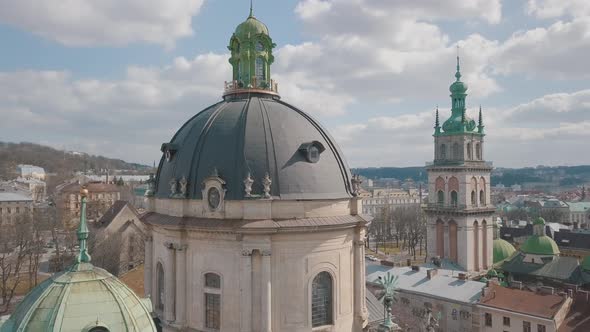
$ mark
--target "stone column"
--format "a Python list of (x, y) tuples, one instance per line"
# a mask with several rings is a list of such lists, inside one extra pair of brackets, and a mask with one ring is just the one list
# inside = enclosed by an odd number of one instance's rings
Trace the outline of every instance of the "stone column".
[(365, 240), (365, 227), (359, 227), (355, 232), (355, 239), (353, 243), (354, 247), (353, 263), (354, 269), (353, 281), (354, 293), (354, 309), (355, 325), (357, 325), (359, 329), (363, 329), (367, 325), (368, 313), (366, 306), (365, 296), (366, 292), (365, 277), (365, 260), (364, 256)]
[(164, 286), (165, 297), (164, 302), (164, 320), (169, 323), (173, 323), (175, 320), (175, 285), (176, 281), (175, 274), (175, 252), (173, 243), (166, 243), (165, 245), (167, 249), (165, 257), (166, 257), (165, 265), (164, 278), (165, 285)]
[(272, 308), (271, 277), (271, 250), (264, 250), (260, 252), (262, 257), (261, 276), (261, 306), (262, 312), (261, 316), (262, 322), (261, 321), (262, 332), (272, 332)]
[(176, 244), (174, 248), (176, 251), (175, 255), (176, 257), (175, 263), (176, 281), (176, 291), (175, 306), (176, 310), (175, 319), (175, 325), (179, 327), (183, 327), (186, 322), (186, 309), (187, 305), (186, 300), (186, 259), (187, 245), (181, 244)]
[(243, 250), (241, 254), (240, 281), (240, 286), (241, 294), (240, 292), (241, 322), (241, 332), (252, 332), (252, 316), (253, 312), (252, 307), (253, 306), (252, 299), (252, 252), (249, 250)]
[(153, 281), (152, 277), (154, 273), (153, 266), (153, 238), (150, 236), (148, 236), (145, 241), (144, 250), (144, 295), (146, 298), (150, 298), (153, 303), (154, 299), (152, 295), (153, 290), (152, 289), (152, 281)]

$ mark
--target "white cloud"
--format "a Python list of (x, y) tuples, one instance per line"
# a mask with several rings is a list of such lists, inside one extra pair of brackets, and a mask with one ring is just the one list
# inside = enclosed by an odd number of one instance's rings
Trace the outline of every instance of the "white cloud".
[(230, 74), (226, 55), (204, 54), (191, 59), (177, 58), (172, 65), (161, 68), (129, 68), (126, 77), (121, 80), (74, 79), (67, 71), (36, 71), (0, 72), (0, 118), (8, 120), (0, 122), (1, 136), (15, 140), (46, 142), (58, 147), (64, 146), (92, 153), (99, 153), (132, 161), (149, 162), (149, 158), (156, 158), (159, 154), (158, 147), (163, 142), (169, 140), (182, 123), (207, 106), (220, 99), (224, 81)]
[[(590, 153), (578, 153), (587, 150), (587, 143), (590, 139), (590, 89), (571, 93), (549, 94), (514, 107), (484, 109), (484, 123), (486, 127), (486, 158), (501, 166), (528, 166), (532, 163), (554, 165), (561, 165), (565, 163), (590, 163)], [(434, 119), (434, 111), (426, 111), (415, 114), (407, 114), (398, 116), (370, 118), (363, 122), (337, 127), (334, 132), (352, 166), (414, 166), (432, 158), (433, 150), (432, 138)], [(449, 110), (440, 108), (441, 123), (448, 118)], [(471, 117), (477, 117), (477, 110), (469, 110)]]
[(552, 18), (561, 17), (567, 15), (577, 17), (582, 17), (590, 15), (590, 2), (586, 0), (529, 0), (527, 4), (527, 11), (529, 15), (533, 15), (539, 18)]
[(199, 12), (204, 0), (176, 0), (172, 1), (164, 0), (102, 0), (98, 1), (90, 0), (0, 0), (0, 21), (28, 31), (54, 41), (70, 46), (123, 45), (134, 42), (142, 42), (159, 44), (172, 48), (176, 39), (192, 35), (191, 21), (193, 16)]
[(567, 22), (558, 21), (545, 28), (537, 28), (525, 31), (520, 31), (515, 33), (498, 48), (497, 55), (491, 60), (496, 72), (503, 74), (523, 73), (531, 77), (545, 76), (562, 79), (571, 78), (590, 78), (590, 71), (582, 69), (587, 67), (587, 60), (590, 56), (590, 18), (586, 17)]

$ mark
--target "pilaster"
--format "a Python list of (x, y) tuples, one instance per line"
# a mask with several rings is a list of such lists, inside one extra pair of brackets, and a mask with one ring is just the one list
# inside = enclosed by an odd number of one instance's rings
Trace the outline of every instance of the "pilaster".
[(262, 328), (262, 332), (272, 332), (272, 296), (271, 273), (271, 250), (262, 250), (261, 253), (262, 262), (261, 271), (261, 302), (262, 320), (261, 324)]
[(169, 324), (173, 324), (175, 320), (175, 293), (176, 289), (175, 284), (176, 284), (175, 269), (175, 256), (174, 243), (165, 243), (166, 250), (165, 275), (164, 279), (165, 283), (164, 288), (165, 293), (164, 306), (164, 320)]

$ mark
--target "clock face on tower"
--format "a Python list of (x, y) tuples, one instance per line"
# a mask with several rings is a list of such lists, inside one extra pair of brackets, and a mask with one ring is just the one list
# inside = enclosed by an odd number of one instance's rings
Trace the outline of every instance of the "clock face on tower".
[(208, 190), (207, 199), (210, 208), (214, 210), (215, 210), (219, 207), (220, 201), (220, 193), (218, 189), (214, 187), (213, 187)]

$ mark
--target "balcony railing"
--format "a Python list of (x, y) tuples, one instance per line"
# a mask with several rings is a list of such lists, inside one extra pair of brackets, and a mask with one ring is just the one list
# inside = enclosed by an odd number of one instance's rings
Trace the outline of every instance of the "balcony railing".
[(422, 209), (434, 210), (445, 211), (468, 210), (468, 211), (487, 210), (493, 210), (496, 209), (492, 206), (484, 205), (486, 206), (477, 206), (461, 204), (455, 204), (435, 203), (426, 203), (422, 204)]
[(269, 92), (274, 94), (278, 94), (278, 83), (271, 79), (270, 82), (263, 80), (258, 80), (254, 76), (249, 84), (245, 84), (244, 82), (236, 80), (224, 83), (224, 95), (225, 95), (250, 91), (251, 92)]
[(476, 166), (484, 164), (487, 167), (493, 167), (493, 162), (489, 161), (485, 161), (469, 160), (465, 161), (461, 160), (460, 161), (454, 160), (437, 160), (433, 162), (426, 162), (425, 164), (427, 167), (432, 166), (468, 166), (472, 165)]

